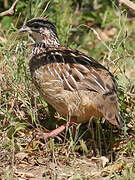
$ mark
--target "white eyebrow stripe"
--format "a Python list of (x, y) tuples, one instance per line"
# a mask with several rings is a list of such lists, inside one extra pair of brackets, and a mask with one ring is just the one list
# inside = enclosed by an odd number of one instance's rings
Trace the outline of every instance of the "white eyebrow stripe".
[(75, 91), (74, 90), (69, 83), (66, 78), (64, 74), (63, 73), (63, 77), (65, 82), (71, 91)]

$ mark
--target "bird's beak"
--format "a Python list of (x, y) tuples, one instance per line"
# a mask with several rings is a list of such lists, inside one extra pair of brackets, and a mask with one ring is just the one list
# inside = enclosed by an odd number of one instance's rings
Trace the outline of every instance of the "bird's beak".
[(24, 25), (20, 30), (19, 28), (19, 32), (26, 32), (31, 33), (32, 32), (30, 28), (28, 26)]

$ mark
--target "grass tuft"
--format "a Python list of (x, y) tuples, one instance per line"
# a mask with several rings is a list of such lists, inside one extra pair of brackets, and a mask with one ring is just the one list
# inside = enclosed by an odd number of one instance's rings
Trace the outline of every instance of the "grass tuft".
[[(20, 168), (23, 172), (25, 177), (29, 178), (30, 174), (26, 174), (30, 166), (32, 175), (37, 178), (41, 177), (57, 179), (77, 179), (95, 178), (102, 179), (106, 177), (113, 179), (135, 179), (135, 127), (134, 123), (135, 119), (135, 63), (134, 40), (135, 36), (134, 25), (134, 18), (129, 14), (128, 10), (121, 10), (114, 2), (105, 0), (103, 2), (97, 1), (67, 1), (57, 0), (44, 2), (41, 0), (36, 1), (32, 0), (28, 2), (19, 1), (15, 16), (6, 19), (5, 17), (0, 20), (0, 26), (2, 27), (0, 31), (0, 128), (0, 157), (1, 163), (0, 172), (0, 178), (13, 179), (23, 175), (14, 169)], [(110, 125), (103, 119), (90, 124), (78, 125), (74, 138), (72, 135), (75, 129), (71, 127), (68, 132), (60, 135), (61, 141), (57, 139), (52, 139), (48, 142), (39, 141), (35, 137), (33, 140), (34, 129), (39, 128), (44, 130), (49, 129), (53, 129), (57, 126), (63, 124), (63, 119), (56, 122), (55, 113), (42, 98), (32, 83), (28, 65), (32, 47), (30, 38), (19, 36), (18, 29), (23, 23), (26, 13), (28, 19), (32, 17), (41, 16), (46, 17), (51, 21), (56, 24), (61, 44), (66, 45), (79, 50), (94, 58), (107, 67), (115, 75), (118, 85), (119, 108), (124, 124), (124, 129), (120, 130)], [(7, 169), (1, 169), (3, 165)]]

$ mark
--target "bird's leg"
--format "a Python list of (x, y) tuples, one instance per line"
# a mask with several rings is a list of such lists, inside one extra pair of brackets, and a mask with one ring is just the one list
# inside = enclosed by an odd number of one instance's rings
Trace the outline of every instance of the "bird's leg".
[[(70, 110), (67, 116), (67, 122), (59, 127), (55, 129), (50, 132), (45, 132), (41, 131), (43, 132), (36, 130), (35, 135), (37, 138), (46, 140), (54, 137), (59, 138), (57, 139), (61, 140), (57, 135), (65, 130), (66, 130), (66, 132), (65, 137), (67, 133), (69, 127), (73, 125), (75, 126), (76, 124), (74, 118), (72, 120)], [(74, 133), (72, 134), (75, 134), (76, 127), (75, 129), (74, 127)]]
[[(72, 132), (72, 138), (75, 138), (77, 127), (78, 123), (75, 122), (77, 121), (75, 117), (73, 118), (72, 119), (72, 125), (73, 125), (72, 129), (73, 127)], [(71, 126), (71, 125), (70, 124), (70, 126)]]
[(97, 144), (95, 140), (95, 133), (93, 125), (93, 117), (90, 118), (92, 119), (90, 119), (88, 124), (88, 128), (90, 131), (92, 137), (91, 141), (92, 141), (94, 151), (96, 148), (97, 150)]
[[(68, 119), (66, 129), (66, 133), (68, 129), (70, 126), (73, 126), (72, 133), (72, 138), (74, 138), (76, 133), (77, 123), (76, 124), (77, 120), (76, 118), (78, 117), (71, 117), (70, 112), (70, 110), (67, 118)], [(65, 136), (66, 136), (66, 135), (65, 134)]]
[(67, 134), (68, 128), (72, 125), (71, 120), (71, 111), (69, 109), (67, 116), (67, 122), (65, 128), (66, 132), (65, 133), (64, 143), (65, 142)]
[(73, 122), (67, 122), (67, 123), (62, 125), (59, 127), (55, 129), (50, 132), (43, 132), (39, 131), (41, 132), (37, 131), (35, 132), (35, 136), (36, 136), (40, 139), (45, 139), (46, 140), (51, 138), (56, 137), (59, 139), (60, 139), (57, 135), (62, 132), (70, 126), (74, 124)]

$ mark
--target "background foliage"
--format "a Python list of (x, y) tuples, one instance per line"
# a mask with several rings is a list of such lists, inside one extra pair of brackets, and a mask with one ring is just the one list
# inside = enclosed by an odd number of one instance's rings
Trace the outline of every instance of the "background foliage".
[[(107, 173), (107, 177), (117, 179), (123, 178), (130, 179), (134, 179), (135, 175), (135, 171), (134, 167), (135, 143), (134, 139), (135, 133), (135, 127), (134, 123), (135, 119), (135, 54), (134, 49), (135, 29), (134, 12), (126, 6), (119, 6), (118, 1), (104, 0), (51, 0), (53, 1), (45, 0), (19, 0), (14, 16), (5, 16), (0, 19), (0, 128), (0, 133), (1, 137), (0, 142), (0, 156), (2, 165), (8, 168), (0, 170), (0, 178), (4, 176), (11, 180), (15, 175), (13, 168), (17, 166), (16, 154), (22, 151), (26, 153), (25, 158), (29, 159), (29, 153), (38, 153), (31, 156), (33, 160), (33, 168), (35, 168), (35, 158), (43, 156), (42, 161), (46, 158), (44, 167), (40, 163), (41, 168), (47, 167), (50, 162), (54, 162), (57, 167), (60, 163), (65, 167), (69, 168), (66, 173), (62, 168), (62, 172), (58, 171), (55, 167), (50, 174), (45, 173), (46, 178), (52, 177), (67, 178), (69, 174), (77, 174), (81, 178), (90, 177), (94, 176), (83, 172), (86, 168), (88, 173), (93, 171), (88, 168), (88, 163), (92, 162), (92, 157), (96, 157), (98, 162), (102, 163), (101, 157), (105, 155), (109, 162), (106, 168), (101, 165), (96, 169), (101, 169), (96, 171), (98, 179), (103, 178), (102, 173), (104, 169)], [(25, 18), (29, 19), (38, 16), (45, 17), (56, 25), (61, 44), (66, 45), (79, 50), (94, 58), (108, 68), (114, 74), (119, 86), (118, 87), (119, 107), (124, 123), (124, 127), (122, 131), (110, 125), (102, 119), (101, 123), (93, 123), (94, 133), (91, 129), (88, 124), (80, 126), (79, 125), (74, 138), (72, 136), (72, 127), (69, 131), (67, 135), (60, 145), (57, 140), (51, 140), (45, 144), (35, 140), (31, 142), (33, 130), (37, 127), (52, 129), (58, 124), (63, 123), (56, 120), (53, 116), (53, 110), (48, 111), (49, 107), (39, 95), (31, 81), (28, 65), (28, 60), (32, 49), (31, 40), (27, 35), (23, 37), (18, 33), (18, 29), (23, 25)], [(0, 0), (0, 12), (4, 11), (10, 8), (13, 2), (12, 0)], [(85, 168), (78, 171), (75, 164), (74, 166), (73, 159), (78, 165), (80, 161), (80, 155), (83, 160)], [(71, 172), (69, 166), (74, 167), (74, 173), (72, 168)], [(116, 169), (111, 171), (113, 165)]]

